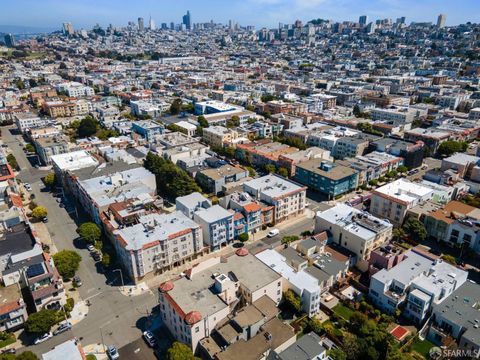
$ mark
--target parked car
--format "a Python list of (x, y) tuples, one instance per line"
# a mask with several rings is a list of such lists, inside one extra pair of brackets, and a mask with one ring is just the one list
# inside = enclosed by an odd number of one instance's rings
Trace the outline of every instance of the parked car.
[(92, 244), (88, 244), (87, 247), (88, 251), (93, 252), (96, 250), (94, 246)]
[(74, 275), (73, 282), (74, 283), (76, 287), (80, 287), (82, 286), (82, 282), (79, 276), (77, 274), (75, 277)]
[(32, 189), (30, 184), (28, 183), (24, 183), (24, 186), (27, 191), (31, 191)]
[(279, 230), (277, 229), (272, 229), (272, 231), (271, 229), (267, 235), (267, 237), (271, 237), (275, 236), (279, 234)]
[(15, 348), (11, 348), (9, 349), (5, 349), (1, 351), (1, 354), (16, 354), (16, 350)]
[(62, 333), (67, 331), (72, 328), (72, 324), (70, 322), (66, 322), (62, 324), (53, 332), (54, 337), (55, 336)]
[(148, 331), (144, 331), (143, 334), (144, 339), (149, 346), (151, 347), (155, 347), (156, 345), (156, 340), (152, 332), (147, 330)]
[(44, 342), (53, 337), (52, 333), (50, 332), (48, 332), (35, 339), (34, 342), (35, 345)]
[(110, 344), (107, 348), (107, 354), (110, 360), (115, 360), (120, 358), (118, 351), (115, 346), (111, 345)]
[(42, 222), (44, 223), (48, 223), (48, 217), (44, 217), (43, 219), (42, 217)]
[(100, 253), (97, 251), (92, 253), (92, 257), (93, 257), (95, 261), (101, 261), (102, 257)]

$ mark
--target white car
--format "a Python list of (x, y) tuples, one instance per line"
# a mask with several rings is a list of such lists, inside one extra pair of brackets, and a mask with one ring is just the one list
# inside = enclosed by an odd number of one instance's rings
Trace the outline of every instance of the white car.
[(93, 252), (96, 250), (94, 246), (95, 245), (89, 244), (87, 246), (88, 251)]
[(109, 359), (114, 360), (121, 358), (115, 346), (111, 345), (107, 347), (107, 354), (109, 358)]
[(24, 183), (24, 186), (27, 191), (31, 191), (32, 189), (30, 184), (28, 183)]
[(36, 345), (48, 340), (49, 339), (53, 337), (52, 333), (50, 332), (48, 332), (35, 339), (34, 344)]
[(272, 229), (272, 231), (271, 229), (267, 235), (267, 237), (269, 237), (270, 238), (279, 234), (279, 230), (277, 229)]

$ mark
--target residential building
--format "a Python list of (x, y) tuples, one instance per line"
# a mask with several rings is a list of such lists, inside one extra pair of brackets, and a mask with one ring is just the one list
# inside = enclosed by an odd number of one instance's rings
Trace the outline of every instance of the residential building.
[(159, 135), (164, 134), (165, 130), (164, 126), (158, 122), (150, 120), (143, 120), (139, 121), (132, 122), (132, 131), (138, 134), (144, 138), (148, 143), (154, 139), (155, 135)]
[(54, 136), (52, 137), (39, 137), (34, 140), (34, 145), (37, 153), (40, 158), (45, 165), (51, 165), (51, 157), (54, 155), (69, 153), (70, 149), (70, 143), (68, 137), (64, 136)]
[(192, 220), (195, 212), (201, 209), (209, 209), (212, 205), (211, 201), (198, 192), (193, 192), (191, 194), (176, 198), (176, 210), (180, 211), (186, 216)]
[(234, 225), (233, 221), (234, 213), (229, 211), (218, 205), (214, 205), (207, 208), (201, 208), (194, 212), (193, 219), (195, 222), (201, 226), (203, 233), (203, 241), (213, 250), (217, 250), (224, 246), (225, 246), (232, 242), (234, 238)]
[(274, 218), (272, 222), (274, 224), (303, 214), (306, 206), (306, 187), (303, 187), (290, 180), (274, 174), (270, 174), (265, 176), (248, 181), (243, 184), (243, 190), (249, 194), (254, 198), (269, 205), (274, 206)]
[(0, 298), (2, 299), (2, 303), (0, 306), (0, 331), (14, 331), (22, 327), (28, 316), (25, 302), (24, 302), (19, 284), (13, 284), (11, 285), (0, 288)]
[(282, 278), (254, 256), (248, 253), (247, 248), (237, 249), (235, 254), (225, 258), (216, 257), (208, 259), (185, 271), (186, 276), (160, 284), (159, 290), (159, 305), (161, 317), (163, 322), (175, 340), (185, 343), (195, 351), (201, 339), (207, 338), (217, 325), (224, 322), (233, 311), (240, 300), (245, 304), (251, 304), (265, 296), (269, 297), (277, 306), (282, 296)]
[(458, 288), (467, 281), (467, 272), (434, 257), (417, 249), (411, 249), (405, 253), (403, 260), (389, 270), (382, 269), (371, 277), (369, 292), (369, 296), (373, 303), (383, 311), (393, 314), (400, 305), (404, 305), (403, 315), (410, 320), (420, 325), (428, 318), (434, 305), (442, 303)]
[(83, 169), (94, 167), (95, 168), (99, 165), (99, 161), (93, 156), (85, 150), (79, 150), (72, 152), (61, 154), (51, 156), (50, 159), (53, 169), (56, 174), (58, 180), (67, 190), (71, 190), (72, 178), (69, 173)]
[(237, 183), (243, 179), (247, 178), (249, 174), (248, 170), (242, 168), (238, 166), (225, 165), (220, 167), (203, 170), (197, 172), (195, 179), (205, 192), (212, 193), (216, 195), (224, 192), (224, 189), (227, 184)]
[(422, 128), (415, 128), (404, 132), (404, 139), (408, 141), (414, 141), (412, 142), (422, 141), (429, 150), (430, 154), (435, 154), (440, 144), (445, 141), (450, 140), (452, 136), (450, 132), (433, 128), (424, 129)]
[(255, 200), (246, 192), (234, 192), (233, 194), (228, 194), (220, 199), (220, 205), (227, 209), (231, 209), (235, 211), (234, 220), (234, 229), (235, 233), (234, 237), (237, 238), (241, 233), (253, 234), (260, 230), (261, 226), (269, 223), (269, 220), (265, 221), (264, 218), (261, 204)]
[(65, 92), (69, 97), (73, 97), (76, 98), (81, 97), (94, 96), (95, 94), (94, 89), (90, 87), (77, 82), (68, 82), (66, 83), (61, 83), (56, 86), (56, 90), (60, 92)]
[(109, 236), (115, 248), (117, 256), (123, 268), (131, 279), (135, 282), (141, 281), (146, 277), (184, 263), (204, 250), (202, 230), (199, 225), (178, 211), (169, 214), (149, 213), (141, 214), (130, 226), (125, 226), (108, 217), (103, 218)]
[(403, 165), (410, 169), (419, 167), (422, 165), (424, 156), (424, 144), (421, 140), (414, 143), (392, 138), (384, 138), (372, 142), (372, 146), (379, 152), (385, 152), (391, 155), (404, 158)]
[(18, 129), (21, 133), (26, 133), (29, 129), (33, 128), (42, 127), (49, 125), (53, 122), (51, 119), (47, 119), (41, 118), (37, 115), (32, 113), (16, 113), (14, 116), (16, 125)]
[(343, 159), (347, 157), (353, 157), (360, 156), (364, 154), (369, 145), (369, 141), (367, 139), (356, 137), (342, 137), (337, 140), (333, 149), (332, 155), (337, 159)]
[(63, 360), (67, 359), (72, 360), (85, 360), (86, 356), (84, 351), (77, 339), (71, 339), (73, 340), (68, 340), (56, 346), (47, 352), (42, 355), (42, 360)]
[(371, 252), (384, 244), (391, 239), (393, 227), (389, 222), (379, 219), (367, 213), (342, 203), (338, 203), (333, 207), (326, 210), (317, 212), (315, 220), (315, 232), (319, 233), (323, 231), (327, 231), (332, 242), (350, 251), (355, 254), (357, 258), (357, 262), (356, 266), (363, 271), (367, 270)]
[(315, 332), (310, 332), (296, 340), (296, 342), (283, 351), (277, 353), (276, 351), (272, 352), (268, 357), (268, 360), (313, 360), (311, 359), (320, 360), (325, 360), (329, 358), (327, 355), (327, 350), (322, 344), (322, 340)]
[(313, 159), (308, 161), (298, 164), (296, 168), (295, 180), (320, 193), (326, 195), (330, 199), (353, 190), (357, 187), (358, 179), (357, 171), (351, 168), (327, 161), (322, 161), (315, 159)]
[(318, 147), (311, 147), (304, 150), (299, 150), (298, 152), (287, 154), (283, 154), (279, 155), (278, 160), (278, 165), (287, 169), (289, 173), (290, 177), (294, 177), (296, 173), (296, 166), (301, 163), (314, 159), (318, 159), (330, 161), (333, 161), (333, 159), (330, 155), (330, 151), (322, 149)]
[(401, 225), (405, 218), (407, 211), (420, 203), (430, 200), (433, 196), (434, 190), (428, 187), (415, 183), (414, 183), (402, 178), (374, 190), (372, 192), (370, 212), (374, 215), (388, 220), (397, 225)]
[[(446, 158), (442, 159), (441, 171), (453, 170), (457, 173), (460, 178), (470, 179), (473, 174), (473, 177), (478, 176), (477, 180), (480, 180), (480, 176), (478, 175), (480, 172), (480, 157), (475, 156), (464, 153), (456, 153)], [(475, 166), (477, 169), (474, 170)]]
[(284, 144), (272, 141), (267, 139), (264, 139), (253, 142), (237, 144), (236, 153), (241, 159), (250, 159), (251, 163), (257, 166), (264, 166), (268, 164), (276, 165), (279, 159), (280, 155), (286, 155), (298, 152), (297, 148)]
[(226, 145), (231, 145), (239, 136), (238, 132), (234, 129), (227, 128), (222, 126), (210, 126), (203, 129), (202, 138), (204, 142), (214, 147), (222, 147)]

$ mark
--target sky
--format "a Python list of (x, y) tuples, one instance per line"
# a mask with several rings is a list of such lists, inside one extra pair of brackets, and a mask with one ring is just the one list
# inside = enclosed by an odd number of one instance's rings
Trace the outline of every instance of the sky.
[(258, 28), (264, 27), (277, 27), (279, 22), (287, 24), (299, 19), (305, 22), (314, 18), (332, 19), (338, 21), (349, 20), (358, 21), (358, 15), (368, 15), (369, 21), (381, 18), (395, 18), (406, 15), (407, 23), (414, 21), (435, 21), (439, 13), (447, 14), (446, 25), (454, 25), (468, 21), (480, 23), (480, 0), (173, 0), (12, 0), (0, 0), (0, 25), (17, 25), (60, 29), (63, 22), (72, 22), (75, 28), (90, 28), (97, 23), (104, 26), (111, 24), (118, 26), (124, 25), (129, 21), (135, 21), (139, 17), (144, 17), (146, 24), (150, 16), (154, 19), (156, 24), (175, 22), (180, 23), (183, 14), (190, 10), (193, 22), (206, 22), (212, 19), (216, 22), (226, 23), (231, 19), (242, 25), (254, 25)]

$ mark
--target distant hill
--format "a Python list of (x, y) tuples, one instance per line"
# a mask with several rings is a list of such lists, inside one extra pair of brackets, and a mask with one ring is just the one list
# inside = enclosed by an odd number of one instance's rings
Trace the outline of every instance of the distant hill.
[(24, 34), (30, 34), (35, 33), (33, 34), (42, 33), (50, 33), (54, 31), (58, 30), (58, 28), (44, 27), (27, 26), (13, 25), (0, 25), (0, 33)]

